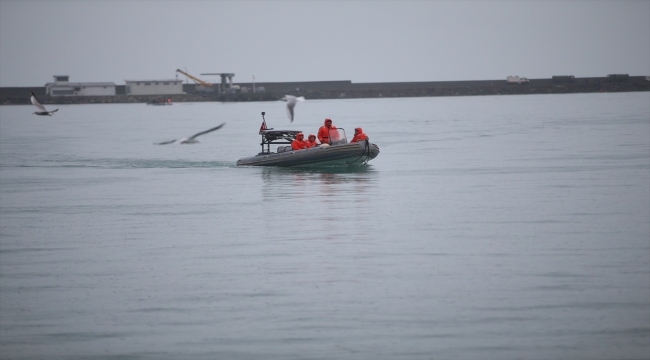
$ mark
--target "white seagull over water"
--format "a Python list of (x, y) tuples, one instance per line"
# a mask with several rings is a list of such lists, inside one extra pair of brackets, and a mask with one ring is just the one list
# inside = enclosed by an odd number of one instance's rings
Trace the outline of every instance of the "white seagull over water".
[(41, 104), (40, 103), (33, 92), (29, 92), (31, 93), (31, 101), (33, 105), (37, 107), (40, 111), (34, 112), (34, 114), (44, 116), (51, 116), (54, 112), (58, 111), (58, 109), (52, 110), (54, 111), (49, 111)]
[(297, 102), (299, 101), (303, 101), (306, 99), (302, 96), (298, 97), (290, 95), (285, 95), (281, 100), (287, 102), (286, 107), (287, 105), (287, 112), (291, 122), (293, 122), (294, 116), (294, 106), (295, 108)]
[(195, 139), (201, 135), (214, 131), (219, 129), (225, 125), (225, 122), (220, 125), (215, 127), (198, 133), (190, 137), (186, 138), (176, 139), (174, 140), (157, 143), (154, 145), (164, 145), (173, 143), (177, 141), (181, 144), (192, 144), (199, 143), (199, 141)]

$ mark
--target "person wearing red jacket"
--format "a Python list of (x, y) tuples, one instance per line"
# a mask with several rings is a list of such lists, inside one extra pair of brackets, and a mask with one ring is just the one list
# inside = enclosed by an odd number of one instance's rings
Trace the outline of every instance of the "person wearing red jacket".
[(292, 141), (291, 146), (293, 150), (297, 150), (304, 149), (308, 148), (309, 146), (305, 140), (304, 142), (304, 135), (300, 132), (296, 134), (296, 138)]
[(319, 128), (318, 135), (318, 139), (321, 144), (330, 144), (330, 140), (334, 140), (338, 139), (338, 131), (334, 131), (337, 129), (332, 123), (332, 121), (329, 117), (324, 120), (324, 125)]
[(306, 142), (308, 145), (308, 147), (314, 147), (318, 145), (318, 144), (316, 141), (316, 137), (314, 134), (310, 134), (308, 137), (308, 139)]
[(369, 138), (368, 137), (364, 132), (363, 134), (362, 128), (358, 127), (359, 128), (355, 128), (355, 133), (350, 143), (353, 143), (361, 140), (365, 140)]

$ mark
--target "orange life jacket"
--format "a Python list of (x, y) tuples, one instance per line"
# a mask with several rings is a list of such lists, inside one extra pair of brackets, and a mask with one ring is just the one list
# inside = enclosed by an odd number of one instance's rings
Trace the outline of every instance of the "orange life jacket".
[[(331, 121), (329, 118), (324, 121), (324, 125), (320, 127), (318, 133), (317, 137), (321, 144), (324, 144), (329, 143), (330, 137), (330, 131), (338, 129), (332, 124), (328, 128), (325, 124), (328, 120)], [(337, 131), (336, 134), (332, 134), (333, 139), (335, 135), (339, 135)]]
[(352, 143), (362, 140), (368, 139), (368, 136), (364, 133), (363, 132), (362, 128), (358, 127), (360, 128), (355, 128), (355, 134), (350, 142)]
[(291, 144), (292, 149), (295, 150), (305, 149), (309, 147), (309, 146), (306, 141), (297, 139), (294, 139)]

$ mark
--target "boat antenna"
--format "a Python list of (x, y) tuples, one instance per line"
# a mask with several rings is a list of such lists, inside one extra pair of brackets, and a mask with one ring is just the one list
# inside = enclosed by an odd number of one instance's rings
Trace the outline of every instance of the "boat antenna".
[(263, 118), (264, 121), (265, 119), (264, 118), (265, 112), (261, 112), (261, 114)]

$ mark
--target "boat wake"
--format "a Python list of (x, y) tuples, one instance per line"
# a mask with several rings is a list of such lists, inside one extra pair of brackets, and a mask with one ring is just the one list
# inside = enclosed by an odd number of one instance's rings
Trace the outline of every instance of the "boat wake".
[(235, 162), (217, 161), (193, 161), (181, 159), (174, 160), (164, 159), (121, 159), (107, 158), (105, 159), (71, 159), (49, 160), (42, 161), (29, 164), (18, 164), (13, 167), (26, 167), (77, 168), (119, 169), (172, 169), (195, 168), (236, 168)]

